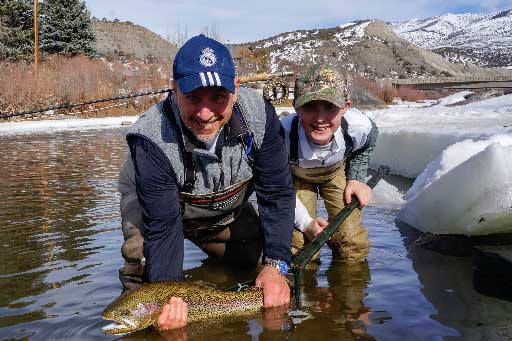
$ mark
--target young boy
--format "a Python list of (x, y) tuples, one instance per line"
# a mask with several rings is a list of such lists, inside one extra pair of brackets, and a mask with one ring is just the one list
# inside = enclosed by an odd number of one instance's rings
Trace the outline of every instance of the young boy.
[(282, 119), (282, 124), (286, 132), (290, 155), (294, 185), (296, 193), (295, 226), (292, 242), (292, 254), (303, 248), (304, 244), (314, 239), (327, 225), (327, 221), (316, 215), (318, 193), (323, 198), (329, 221), (347, 204), (351, 202), (351, 196), (356, 195), (360, 202), (359, 209), (353, 211), (328, 242), (333, 254), (333, 259), (351, 263), (361, 262), (366, 259), (369, 249), (368, 231), (361, 226), (361, 208), (368, 204), (371, 197), (371, 189), (364, 183), (371, 155), (376, 142), (378, 131), (374, 123), (359, 110), (350, 108), (348, 79), (334, 70), (323, 66), (314, 66), (296, 79), (293, 105), (297, 112)]

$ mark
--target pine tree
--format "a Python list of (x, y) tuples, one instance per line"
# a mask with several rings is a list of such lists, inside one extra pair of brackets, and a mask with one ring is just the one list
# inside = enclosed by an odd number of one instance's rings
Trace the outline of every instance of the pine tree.
[(92, 25), (90, 13), (87, 9), (86, 4), (81, 0), (46, 0), (43, 8), (41, 20), (41, 51), (50, 54), (57, 54), (74, 55), (82, 53), (92, 56), (95, 52), (93, 46), (95, 39), (95, 35)]
[(0, 60), (15, 61), (29, 60), (33, 53), (33, 11), (32, 0), (2, 0), (0, 3)]

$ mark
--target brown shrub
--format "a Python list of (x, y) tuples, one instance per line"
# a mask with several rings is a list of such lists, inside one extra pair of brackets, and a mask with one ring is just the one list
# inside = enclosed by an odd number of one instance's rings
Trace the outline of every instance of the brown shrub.
[(391, 103), (394, 98), (400, 98), (403, 100), (413, 102), (428, 99), (437, 99), (443, 96), (438, 92), (417, 90), (407, 86), (403, 86), (395, 88), (390, 82), (378, 82), (358, 76), (355, 76), (354, 81), (374, 95), (380, 98), (387, 103)]
[[(139, 61), (122, 64), (118, 62), (110, 63), (102, 59), (93, 59), (83, 56), (69, 58), (61, 56), (52, 56), (39, 64), (38, 74), (35, 73), (33, 64), (0, 62), (0, 112), (3, 114), (40, 109), (61, 104), (76, 103), (119, 96), (126, 94), (164, 88), (169, 86), (170, 65), (163, 65), (149, 64)], [(147, 97), (140, 97), (130, 100), (124, 100), (127, 104), (121, 109), (112, 109), (97, 111), (91, 106), (83, 106), (59, 111), (59, 113), (75, 113), (93, 109), (78, 116), (106, 116), (114, 114), (131, 114), (143, 111), (157, 101), (160, 96)], [(94, 105), (95, 108), (109, 107), (120, 104), (112, 101)]]

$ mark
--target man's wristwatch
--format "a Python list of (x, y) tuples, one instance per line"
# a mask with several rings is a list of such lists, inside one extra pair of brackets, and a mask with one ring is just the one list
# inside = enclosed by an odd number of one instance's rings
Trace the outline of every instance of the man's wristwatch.
[(286, 261), (275, 259), (270, 258), (266, 256), (264, 258), (264, 265), (272, 267), (278, 270), (281, 275), (285, 276), (289, 273), (288, 272), (290, 266), (289, 265)]

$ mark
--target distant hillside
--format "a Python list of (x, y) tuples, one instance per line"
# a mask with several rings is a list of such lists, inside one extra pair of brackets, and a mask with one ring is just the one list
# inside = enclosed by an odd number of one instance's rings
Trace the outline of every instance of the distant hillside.
[[(239, 74), (266, 71), (274, 72), (283, 71), (301, 71), (306, 66), (317, 63), (327, 63), (336, 67), (345, 68), (365, 77), (376, 78), (407, 78), (449, 76), (494, 76), (512, 75), (512, 10), (486, 15), (475, 14), (447, 15), (421, 20), (415, 19), (402, 23), (388, 24), (378, 20), (361, 20), (326, 29), (302, 30), (284, 33), (265, 39), (245, 44), (230, 46), (237, 64)], [(177, 47), (144, 27), (127, 22), (111, 21), (94, 19), (93, 23), (96, 34), (96, 49), (99, 54), (106, 56), (122, 56), (139, 59), (148, 58), (171, 60), (176, 53)]]
[(327, 63), (336, 67), (345, 68), (365, 77), (376, 78), (406, 78), (446, 76), (492, 76), (506, 74), (512, 74), (512, 70), (498, 69), (488, 69), (476, 66), (451, 63), (440, 55), (419, 47), (398, 36), (388, 24), (378, 20), (366, 20), (346, 24), (327, 29), (304, 30), (285, 33), (266, 39), (247, 44), (248, 48), (259, 56), (264, 56), (267, 62), (267, 67), (271, 72), (284, 71), (300, 71), (305, 66), (317, 63)]
[(404, 22), (391, 24), (395, 33), (406, 40), (415, 44), (420, 47), (430, 49), (453, 62), (469, 62), (479, 66), (492, 67), (505, 67), (512, 68), (512, 10), (509, 10), (486, 15), (469, 13), (456, 15), (450, 14), (424, 19), (414, 19)]
[(93, 25), (96, 36), (96, 50), (100, 55), (108, 57), (111, 56), (124, 56), (128, 58), (142, 59), (151, 58), (170, 61), (176, 53), (177, 49), (175, 45), (149, 30), (141, 26), (128, 22), (101, 20), (93, 18)]

